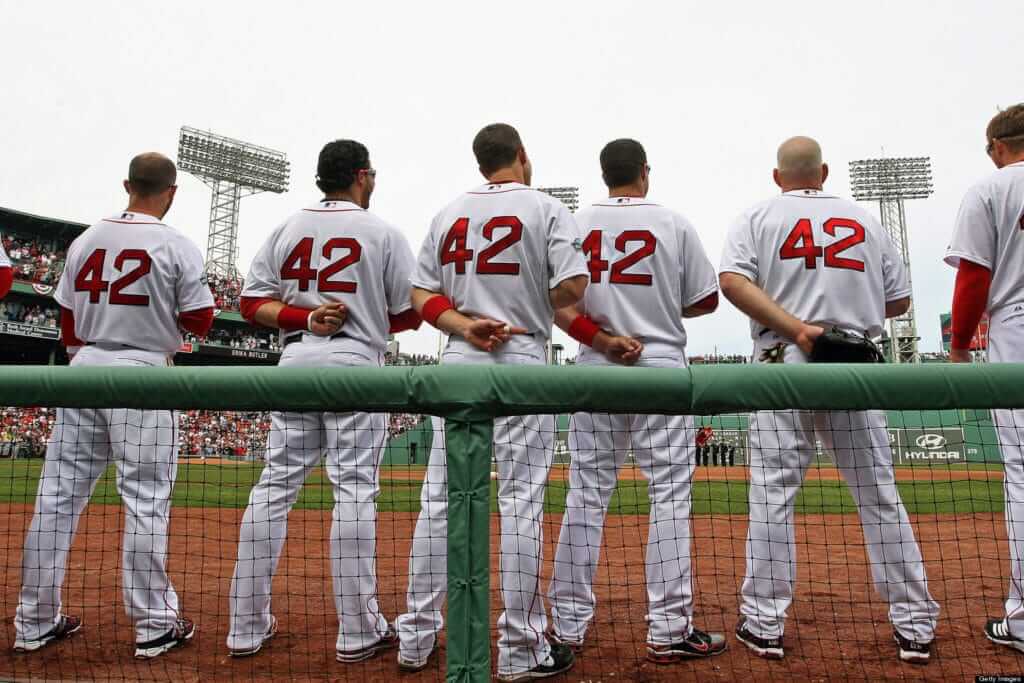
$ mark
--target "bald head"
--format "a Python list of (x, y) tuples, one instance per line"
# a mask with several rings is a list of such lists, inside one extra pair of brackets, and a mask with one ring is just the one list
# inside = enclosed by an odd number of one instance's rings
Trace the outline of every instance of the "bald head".
[(827, 175), (827, 166), (823, 163), (821, 149), (817, 141), (809, 137), (797, 136), (788, 139), (779, 146), (777, 153), (777, 166), (775, 172), (776, 183), (786, 191), (793, 189), (820, 188)]
[(130, 192), (142, 198), (150, 197), (165, 191), (176, 183), (176, 168), (173, 162), (164, 155), (154, 152), (150, 152), (137, 155), (130, 162), (127, 184)]

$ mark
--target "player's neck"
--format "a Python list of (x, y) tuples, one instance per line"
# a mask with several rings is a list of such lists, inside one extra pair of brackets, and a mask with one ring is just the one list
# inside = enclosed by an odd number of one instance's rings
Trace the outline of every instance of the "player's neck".
[(522, 166), (518, 165), (501, 169), (486, 177), (488, 183), (495, 184), (513, 182), (521, 184), (525, 184), (525, 178)]
[(348, 191), (340, 191), (342, 192), (325, 193), (324, 197), (322, 201), (343, 201), (359, 205), (355, 198)]
[(609, 198), (625, 197), (634, 198), (646, 198), (646, 193), (642, 188), (635, 185), (627, 185), (625, 186), (613, 187), (609, 188)]
[(165, 210), (163, 206), (158, 206), (156, 203), (142, 199), (130, 200), (124, 212), (133, 213), (138, 213), (152, 216), (158, 219), (162, 219), (162, 214)]
[(788, 183), (780, 186), (783, 193), (802, 190), (810, 190), (823, 191), (823, 183), (803, 182), (795, 182), (793, 183)]

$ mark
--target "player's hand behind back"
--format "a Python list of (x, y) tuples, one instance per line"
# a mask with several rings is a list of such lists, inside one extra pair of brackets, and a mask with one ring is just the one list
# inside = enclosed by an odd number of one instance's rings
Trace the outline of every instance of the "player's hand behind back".
[(310, 332), (319, 336), (331, 336), (339, 332), (347, 317), (347, 308), (343, 303), (336, 302), (322, 305), (315, 309), (310, 316), (309, 323)]
[(611, 336), (605, 345), (602, 351), (607, 358), (615, 363), (628, 366), (636, 363), (639, 359), (643, 350), (643, 344), (638, 340), (634, 338), (626, 336)]
[(528, 331), (524, 328), (511, 326), (506, 323), (492, 319), (482, 318), (473, 320), (465, 327), (462, 333), (463, 338), (475, 347), (485, 351), (492, 352), (508, 341), (512, 334), (524, 334)]

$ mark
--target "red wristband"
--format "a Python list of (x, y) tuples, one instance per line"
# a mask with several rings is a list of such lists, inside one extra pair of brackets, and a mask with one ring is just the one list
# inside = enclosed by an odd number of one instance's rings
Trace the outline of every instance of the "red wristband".
[(567, 332), (572, 338), (587, 346), (592, 346), (594, 338), (602, 330), (595, 322), (588, 317), (583, 315), (578, 315), (571, 323)]
[(299, 330), (308, 331), (309, 327), (309, 317), (312, 310), (293, 306), (285, 305), (279, 312), (277, 318), (277, 324), (280, 329), (290, 331)]
[(447, 311), (455, 308), (451, 301), (442, 295), (437, 295), (427, 300), (422, 309), (421, 316), (424, 321), (437, 328), (437, 321), (440, 316)]

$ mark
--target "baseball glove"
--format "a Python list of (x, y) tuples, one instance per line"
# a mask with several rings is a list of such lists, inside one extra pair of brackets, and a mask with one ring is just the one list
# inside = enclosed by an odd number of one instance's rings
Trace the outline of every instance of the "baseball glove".
[(881, 363), (885, 362), (883, 355), (877, 346), (868, 338), (846, 332), (833, 326), (827, 330), (815, 340), (810, 356), (810, 362), (831, 363)]

